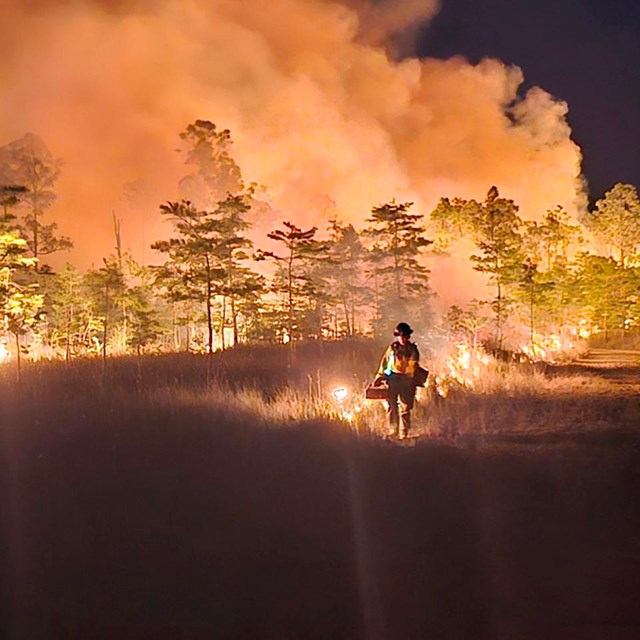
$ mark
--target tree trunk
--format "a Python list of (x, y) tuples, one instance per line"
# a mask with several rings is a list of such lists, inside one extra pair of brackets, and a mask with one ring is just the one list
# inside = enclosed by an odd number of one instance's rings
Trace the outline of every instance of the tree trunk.
[(351, 328), (352, 332), (351, 335), (356, 335), (359, 325), (357, 329), (355, 315), (356, 317), (355, 308), (355, 297), (352, 292), (350, 303), (351, 311)]
[(21, 360), (20, 343), (19, 334), (15, 332), (16, 351), (17, 375), (18, 383), (21, 383)]
[(374, 284), (375, 316), (375, 320), (374, 333), (375, 337), (380, 337), (379, 332), (379, 324), (382, 316), (381, 312), (380, 303), (380, 297), (378, 277), (378, 274), (374, 267)]
[(534, 328), (534, 285), (533, 282), (531, 286), (530, 297), (530, 337), (531, 349), (533, 355), (534, 353), (534, 333), (535, 335)]
[(103, 326), (103, 347), (102, 349), (103, 363), (106, 363), (107, 353), (108, 325), (109, 307), (109, 288), (108, 283), (105, 286), (105, 314)]
[(238, 327), (238, 315), (235, 301), (235, 297), (232, 295), (230, 298), (231, 309), (233, 328), (233, 346), (236, 346), (238, 343), (238, 338), (239, 334)]
[(401, 287), (398, 254), (398, 246), (399, 242), (398, 233), (398, 228), (397, 219), (394, 222), (394, 238), (393, 242), (394, 256), (394, 274), (396, 290), (396, 296), (397, 300), (400, 300), (402, 296), (402, 292)]
[(221, 349), (225, 351), (226, 345), (225, 336), (226, 314), (226, 310), (227, 304), (226, 306), (227, 297), (224, 295), (222, 295), (222, 307), (221, 311), (220, 334), (220, 339)]
[(126, 303), (122, 300), (121, 310), (123, 317), (123, 327), (122, 340), (121, 345), (122, 351), (125, 355), (127, 353), (128, 343), (128, 317), (126, 309)]
[[(494, 270), (496, 277), (497, 290), (496, 337), (497, 346), (499, 350), (502, 350), (503, 343), (502, 328), (502, 315), (503, 311), (502, 304), (502, 284), (500, 272), (501, 266), (499, 256), (496, 254), (494, 264)], [(491, 245), (497, 253), (495, 247), (495, 238), (494, 229), (492, 225), (491, 232)]]
[[(70, 362), (70, 336), (73, 313), (73, 304), (69, 304), (66, 315), (65, 340), (65, 360), (67, 363)], [(72, 299), (73, 291), (73, 284), (72, 279), (70, 274), (69, 279), (69, 288), (68, 290), (70, 298)]]
[(344, 298), (343, 301), (343, 305), (345, 316), (346, 328), (346, 332), (347, 336), (349, 336), (353, 335), (352, 332), (352, 328), (349, 315), (348, 303), (346, 298)]
[(33, 221), (33, 251), (36, 262), (33, 269), (37, 272), (39, 269), (38, 259), (39, 257), (39, 251), (38, 222), (38, 212), (34, 208), (33, 213), (34, 220)]
[(172, 329), (174, 345), (174, 350), (178, 351), (180, 347), (179, 332), (179, 328), (177, 324), (176, 302), (172, 300)]
[(498, 277), (497, 288), (497, 296), (496, 319), (496, 340), (498, 345), (498, 349), (502, 349), (503, 338), (502, 333), (502, 289), (500, 280)]
[(207, 254), (206, 259), (207, 288), (206, 299), (207, 322), (208, 336), (208, 353), (213, 354), (213, 335), (212, 312), (211, 308), (212, 296), (211, 269), (209, 257)]
[(73, 313), (73, 307), (74, 306), (70, 305), (67, 311), (67, 319), (65, 331), (66, 334), (65, 339), (65, 360), (67, 363), (70, 362), (71, 356), (70, 345), (71, 337), (70, 339), (71, 328)]
[(292, 249), (290, 253), (288, 265), (288, 283), (287, 287), (288, 293), (288, 337), (291, 344), (293, 343), (293, 276), (292, 271), (294, 254)]

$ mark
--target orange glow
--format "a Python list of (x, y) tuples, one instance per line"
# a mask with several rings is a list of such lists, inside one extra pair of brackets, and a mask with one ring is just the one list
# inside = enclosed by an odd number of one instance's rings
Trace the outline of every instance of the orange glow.
[[(385, 48), (386, 36), (436, 12), (436, 1), (390, 0), (378, 4), (364, 0), (273, 0), (266, 12), (264, 2), (256, 0), (159, 0), (155, 2), (91, 0), (76, 2), (5, 0), (0, 28), (0, 53), (3, 59), (0, 145), (33, 131), (41, 136), (54, 154), (67, 162), (58, 186), (59, 200), (46, 216), (77, 244), (71, 259), (83, 268), (112, 250), (112, 209), (123, 219), (123, 240), (137, 259), (152, 260), (149, 244), (166, 232), (158, 214), (158, 204), (176, 196), (176, 182), (188, 172), (177, 152), (179, 131), (199, 117), (231, 129), (235, 141), (234, 152), (247, 180), (265, 185), (278, 216), (301, 225), (324, 223), (325, 209), (314, 205), (320, 196), (329, 195), (343, 218), (361, 224), (373, 205), (395, 198), (415, 200), (417, 212), (428, 213), (442, 195), (482, 198), (492, 183), (521, 205), (524, 217), (536, 217), (559, 204), (572, 213), (583, 196), (575, 191), (582, 157), (566, 122), (567, 106), (538, 87), (518, 98), (523, 76), (521, 70), (487, 58), (475, 66), (460, 58), (392, 61)], [(125, 184), (137, 187), (125, 196)]]

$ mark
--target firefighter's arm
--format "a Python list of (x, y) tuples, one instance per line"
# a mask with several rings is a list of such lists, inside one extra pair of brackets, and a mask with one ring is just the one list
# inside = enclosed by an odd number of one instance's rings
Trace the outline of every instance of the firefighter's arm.
[(384, 377), (390, 355), (391, 349), (392, 348), (388, 347), (384, 354), (382, 358), (377, 372), (375, 381), (380, 382)]
[(416, 373), (418, 368), (420, 355), (417, 346), (414, 346), (412, 353), (409, 357), (408, 362), (408, 374), (412, 377), (414, 377)]

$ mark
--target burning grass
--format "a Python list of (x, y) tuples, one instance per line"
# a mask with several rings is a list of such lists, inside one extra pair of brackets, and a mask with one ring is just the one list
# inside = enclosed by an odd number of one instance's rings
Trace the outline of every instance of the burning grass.
[[(212, 425), (240, 423), (249, 427), (292, 427), (321, 421), (365, 438), (385, 434), (385, 409), (381, 401), (365, 401), (362, 392), (376, 367), (380, 347), (368, 341), (352, 341), (340, 343), (312, 343), (292, 349), (273, 347), (242, 347), (209, 357), (182, 355), (116, 359), (108, 361), (86, 360), (71, 363), (43, 362), (26, 366), (19, 389), (10, 369), (1, 369), (0, 384), (15, 413), (36, 421), (49, 421), (48, 416), (64, 415), (67, 419), (106, 411), (126, 423), (131, 412), (146, 421), (145, 415), (194, 413)], [(637, 395), (619, 393), (609, 381), (589, 371), (529, 362), (502, 362), (477, 348), (464, 344), (454, 345), (449, 352), (427, 361), (432, 373), (427, 388), (419, 390), (414, 415), (414, 434), (451, 440), (469, 437), (521, 433), (566, 433), (631, 427), (640, 414)], [(339, 400), (331, 394), (338, 385), (345, 390)]]

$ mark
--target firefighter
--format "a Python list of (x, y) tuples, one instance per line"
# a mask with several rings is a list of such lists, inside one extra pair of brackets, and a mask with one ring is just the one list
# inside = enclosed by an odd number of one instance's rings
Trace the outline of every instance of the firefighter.
[(415, 378), (419, 363), (419, 352), (416, 344), (410, 341), (410, 337), (413, 332), (412, 328), (405, 322), (400, 322), (396, 327), (394, 333), (395, 339), (387, 349), (380, 364), (374, 384), (378, 385), (385, 381), (389, 388), (387, 413), (388, 419), (389, 436), (397, 435), (401, 440), (408, 435), (411, 425), (411, 418), (410, 414), (413, 407), (416, 389)]

